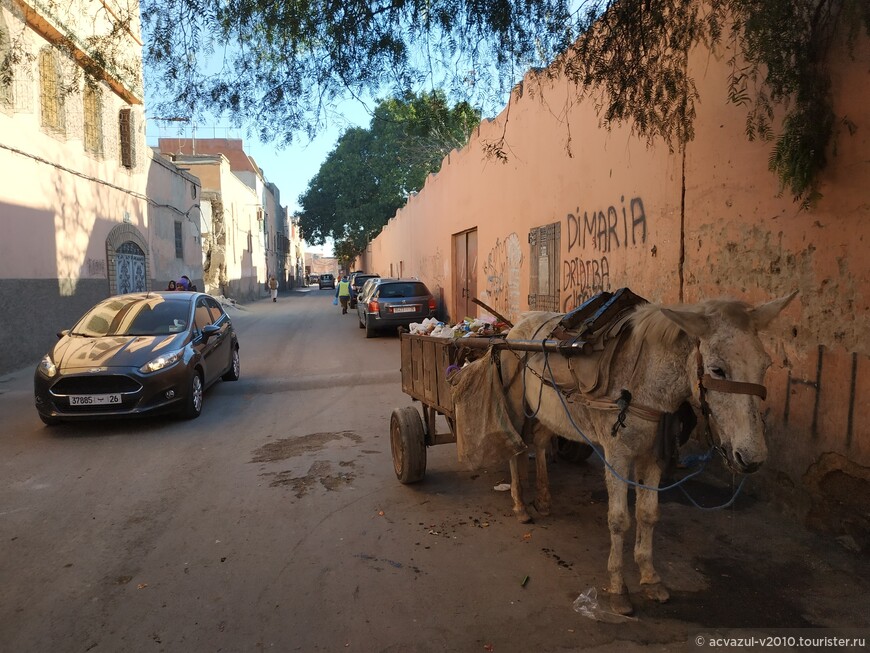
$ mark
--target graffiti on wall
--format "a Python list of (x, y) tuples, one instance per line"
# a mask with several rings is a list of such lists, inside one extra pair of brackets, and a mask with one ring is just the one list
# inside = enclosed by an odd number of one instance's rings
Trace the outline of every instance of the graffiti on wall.
[(439, 247), (431, 256), (425, 256), (420, 259), (421, 278), (434, 287), (444, 287), (444, 281), (445, 268), (443, 256)]
[(512, 319), (518, 316), (520, 308), (520, 270), (523, 259), (519, 236), (515, 233), (510, 233), (503, 242), (498, 238), (494, 247), (489, 251), (483, 267), (485, 279), (485, 288), (481, 293), (481, 300), (505, 317)]
[(563, 281), (562, 310), (568, 312), (598, 293), (611, 289), (610, 263), (607, 254), (639, 246), (647, 241), (647, 219), (642, 198), (638, 197), (631, 198), (626, 202), (625, 196), (621, 196), (618, 206), (611, 205), (604, 210), (595, 210), (581, 214), (579, 208), (566, 216), (568, 258), (564, 259), (562, 274)]

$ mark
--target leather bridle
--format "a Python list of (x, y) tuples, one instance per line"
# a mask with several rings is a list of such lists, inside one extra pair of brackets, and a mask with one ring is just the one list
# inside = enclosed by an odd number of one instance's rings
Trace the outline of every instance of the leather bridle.
[(708, 391), (756, 396), (765, 401), (767, 394), (766, 385), (715, 378), (704, 372), (703, 356), (700, 351), (700, 342), (696, 349), (696, 358), (700, 409), (705, 422), (705, 433), (710, 444), (723, 458), (730, 468), (731, 465), (721, 445), (721, 439), (718, 434), (714, 437), (710, 417), (712, 413), (706, 397)]

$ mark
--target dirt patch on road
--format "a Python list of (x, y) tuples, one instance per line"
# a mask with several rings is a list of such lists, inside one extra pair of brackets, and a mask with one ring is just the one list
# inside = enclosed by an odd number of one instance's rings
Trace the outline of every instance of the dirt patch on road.
[[(308, 494), (318, 483), (328, 491), (334, 491), (351, 484), (354, 479), (354, 473), (346, 471), (333, 473), (332, 465), (327, 461), (315, 461), (304, 476), (292, 476), (290, 471), (263, 474), (263, 476), (271, 476), (270, 487), (290, 486), (295, 492), (297, 498), (301, 498)], [(341, 462), (341, 467), (352, 467), (353, 463)]]
[(264, 445), (253, 452), (252, 462), (256, 463), (269, 462), (274, 462), (302, 455), (306, 453), (323, 449), (328, 443), (344, 439), (349, 439), (356, 443), (362, 442), (362, 438), (354, 432), (347, 431), (339, 432), (325, 432), (285, 438)]

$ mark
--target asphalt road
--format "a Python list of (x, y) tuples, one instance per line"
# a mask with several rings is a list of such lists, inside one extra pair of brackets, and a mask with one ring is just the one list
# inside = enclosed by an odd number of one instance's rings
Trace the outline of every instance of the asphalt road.
[[(673, 594), (669, 604), (652, 604), (637, 594), (637, 571), (626, 551), (628, 581), (637, 610), (634, 620), (620, 624), (600, 623), (571, 608), (580, 593), (606, 584), (606, 495), (598, 463), (553, 465), (554, 515), (522, 526), (512, 516), (509, 496), (493, 488), (509, 478), (505, 469), (467, 471), (456, 462), (454, 444), (429, 448), (427, 478), (412, 487), (397, 483), (390, 458), (389, 421), (392, 408), (414, 405), (400, 388), (398, 340), (392, 335), (366, 340), (352, 312), (344, 317), (331, 303), (332, 291), (312, 289), (230, 310), (241, 344), (242, 379), (235, 383), (219, 383), (206, 394), (203, 415), (193, 422), (167, 419), (43, 427), (32, 405), (32, 368), (0, 378), (0, 650), (13, 652), (98, 651), (397, 651), (691, 651), (690, 637), (727, 628), (870, 628), (865, 598), (870, 590), (870, 565), (830, 539), (808, 533), (797, 522), (746, 494), (733, 510), (703, 513), (673, 494), (665, 496), (656, 541), (658, 568)], [(698, 483), (691, 488), (699, 498), (717, 501), (722, 488)]]

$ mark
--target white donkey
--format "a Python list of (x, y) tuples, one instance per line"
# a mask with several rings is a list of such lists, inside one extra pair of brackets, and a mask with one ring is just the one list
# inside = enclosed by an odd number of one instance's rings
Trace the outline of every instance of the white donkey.
[[(656, 449), (657, 422), (662, 414), (673, 412), (686, 400), (707, 418), (713, 443), (733, 473), (753, 473), (767, 458), (760, 403), (766, 395), (764, 375), (771, 362), (758, 336), (797, 293), (754, 307), (737, 301), (715, 300), (669, 308), (651, 304), (640, 305), (630, 317), (631, 331), (612, 356), (606, 386), (592, 398), (584, 395), (572, 368), (572, 358), (557, 353), (501, 351), (500, 356), (509, 412), (518, 431), (536, 447), (537, 493), (536, 506), (542, 514), (549, 514), (550, 498), (546, 465), (546, 449), (553, 434), (577, 441), (584, 441), (576, 426), (602, 450), (606, 463), (605, 479), (609, 498), (608, 513), (611, 547), (608, 563), (611, 608), (619, 614), (629, 614), (632, 610), (623, 574), (623, 540), (631, 524), (627, 500), (628, 485), (616, 475), (632, 480), (645, 487), (637, 487), (635, 560), (639, 567), (642, 587), (647, 597), (664, 602), (670, 597), (653, 565), (652, 538), (659, 511), (657, 490), (663, 468)], [(525, 314), (508, 334), (507, 343), (547, 338), (564, 315), (555, 313), (533, 312)], [(521, 493), (529, 456), (522, 453), (510, 460), (514, 512), (521, 521), (530, 521)], [(613, 429), (620, 409), (615, 403), (625, 389), (632, 396), (621, 427)], [(536, 411), (536, 421), (524, 419), (526, 411)]]

